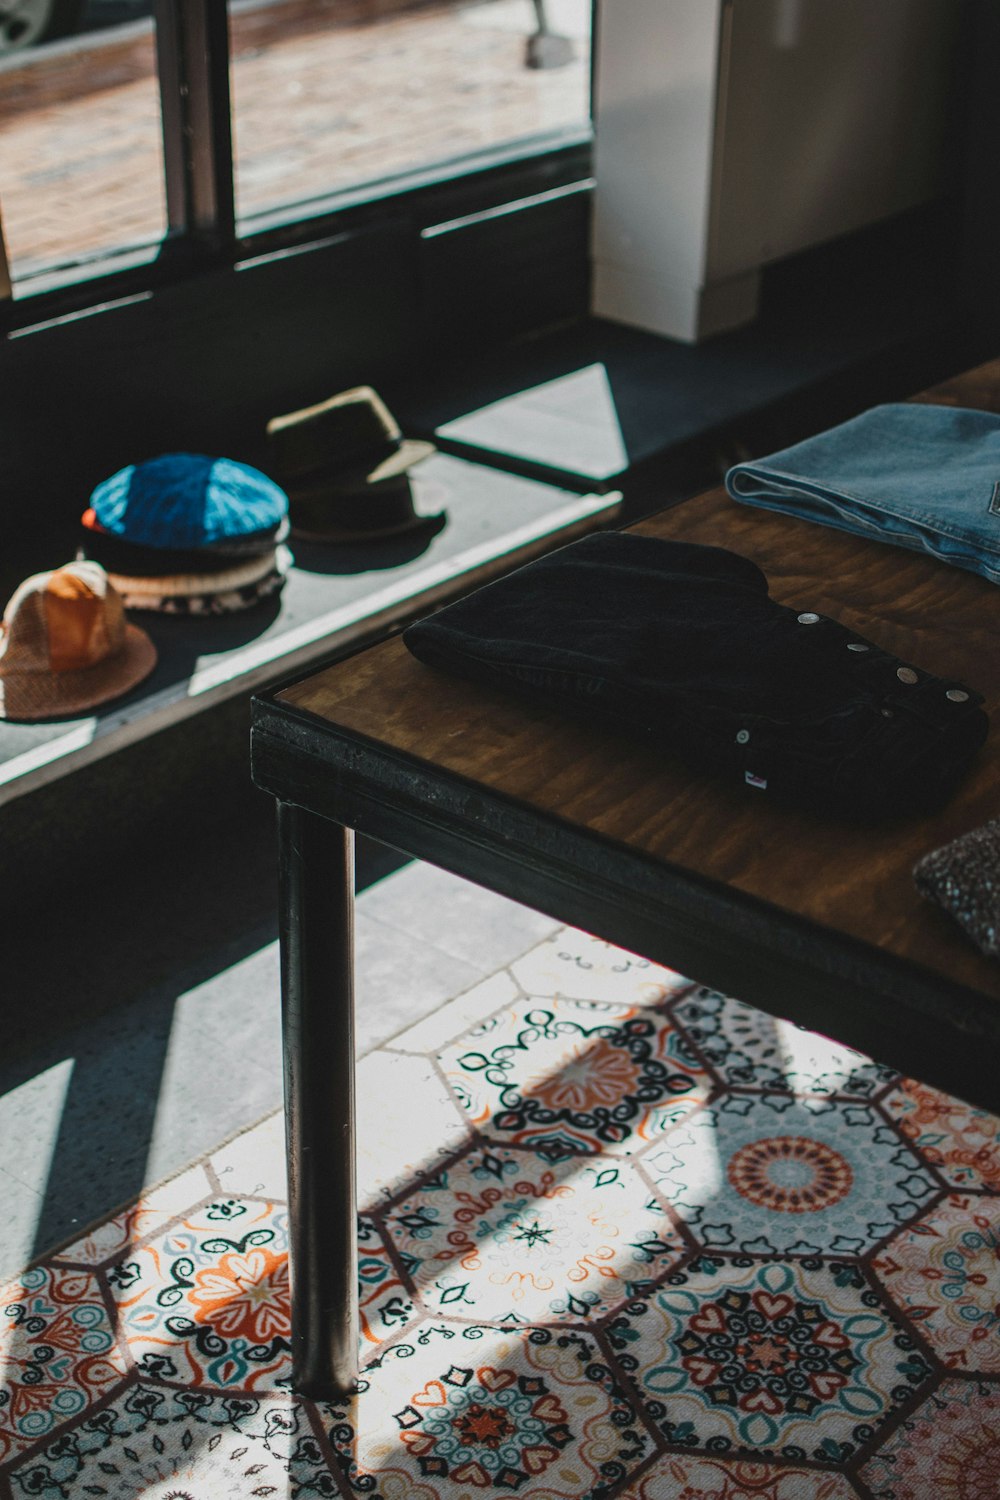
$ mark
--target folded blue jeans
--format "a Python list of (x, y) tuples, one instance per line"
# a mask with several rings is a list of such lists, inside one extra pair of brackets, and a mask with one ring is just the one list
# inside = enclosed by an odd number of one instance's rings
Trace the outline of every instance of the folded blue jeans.
[(856, 418), (767, 457), (732, 467), (725, 478), (733, 499), (918, 551), (1000, 582), (1000, 416), (976, 410), (910, 403), (878, 405)]
[(624, 533), (603, 533), (583, 538), (494, 582), (406, 629), (402, 640), (419, 660), (591, 722), (603, 723), (747, 790), (749, 796), (776, 798), (851, 819), (918, 815), (950, 796), (986, 738), (988, 723), (979, 694), (956, 680), (939, 678), (899, 658), (829, 617), (780, 605), (769, 596), (767, 578), (751, 560), (725, 549)]

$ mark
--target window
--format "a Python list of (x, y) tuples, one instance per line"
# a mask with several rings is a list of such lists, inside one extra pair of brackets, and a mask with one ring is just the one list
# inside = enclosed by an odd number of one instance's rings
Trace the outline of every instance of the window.
[(309, 3), (270, 8), (231, 7), (232, 76), (237, 218), (243, 223), (257, 214), (339, 190), (362, 190), (412, 172), (461, 169), (462, 161), (484, 151), (511, 149), (545, 134), (587, 125), (589, 111), (589, 0), (550, 0), (540, 13), (547, 29), (551, 12), (560, 31), (549, 39), (557, 67), (532, 67), (533, 59), (544, 60), (537, 12), (530, 0), (453, 0), (449, 3), (324, 3)]
[[(338, 228), (337, 216), (399, 212), (393, 201), (434, 185), (470, 183), (469, 208), (490, 200), (483, 183), (520, 160), (533, 163), (543, 189), (549, 185), (551, 162), (589, 137), (590, 0), (231, 0), (155, 0), (156, 15), (142, 14), (145, 0), (88, 0), (72, 36), (33, 42), (39, 18), (56, 0), (19, 0), (0, 33), (0, 214), (14, 303), (37, 303), (26, 316), (37, 319), (45, 296), (57, 307), (83, 306), (132, 286), (174, 280), (192, 269), (227, 262)], [(132, 17), (107, 29), (99, 25), (103, 14)], [(14, 20), (21, 9), (36, 29), (18, 30)], [(453, 192), (446, 218), (464, 206)]]
[(0, 90), (0, 201), (10, 271), (16, 290), (27, 289), (55, 266), (70, 267), (137, 244), (159, 242), (167, 229), (162, 142), (153, 24), (150, 19), (110, 35), (92, 34), (72, 42), (18, 48), (0, 59), (5, 87)]

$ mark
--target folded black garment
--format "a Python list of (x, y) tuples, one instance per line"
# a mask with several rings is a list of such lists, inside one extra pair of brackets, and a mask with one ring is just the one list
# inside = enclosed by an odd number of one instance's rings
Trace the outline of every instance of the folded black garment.
[(752, 561), (724, 549), (620, 533), (603, 533), (587, 537), (504, 577), (408, 628), (403, 640), (416, 657), (429, 664), (616, 727), (762, 794), (814, 808), (867, 818), (924, 812), (946, 800), (982, 744), (989, 726), (980, 695), (956, 681), (934, 677), (809, 608), (789, 609), (769, 599), (766, 577)]

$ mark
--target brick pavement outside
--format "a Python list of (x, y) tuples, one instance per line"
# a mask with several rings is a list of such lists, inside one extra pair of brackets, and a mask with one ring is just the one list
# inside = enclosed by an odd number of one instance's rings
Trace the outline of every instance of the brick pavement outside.
[[(548, 0), (551, 27), (576, 38), (574, 60), (564, 67), (536, 70), (524, 66), (526, 37), (535, 29), (530, 0), (272, 0), (231, 10), (233, 123), (238, 216), (243, 217), (557, 127), (585, 120), (589, 85), (589, 5), (586, 0)], [(130, 244), (158, 240), (165, 228), (162, 152), (152, 23), (137, 22), (113, 32), (90, 34), (5, 60), (0, 65), (0, 207), (14, 284), (33, 270)]]

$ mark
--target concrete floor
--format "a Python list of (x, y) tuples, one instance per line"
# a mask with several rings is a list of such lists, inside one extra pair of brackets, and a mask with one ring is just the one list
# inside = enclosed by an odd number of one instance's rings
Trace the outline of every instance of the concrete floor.
[[(278, 977), (271, 822), (264, 817), (215, 827), (200, 847), (126, 870), (87, 872), (76, 893), (31, 921), (10, 923), (5, 934), (7, 1042), (0, 1064), (0, 1281), (18, 1272), (25, 1264), (274, 1109), (281, 1101)], [(554, 930), (558, 924), (428, 866), (399, 863), (395, 856), (369, 845), (359, 850), (359, 898), (357, 919), (359, 1056), (365, 1054), (499, 968)]]

